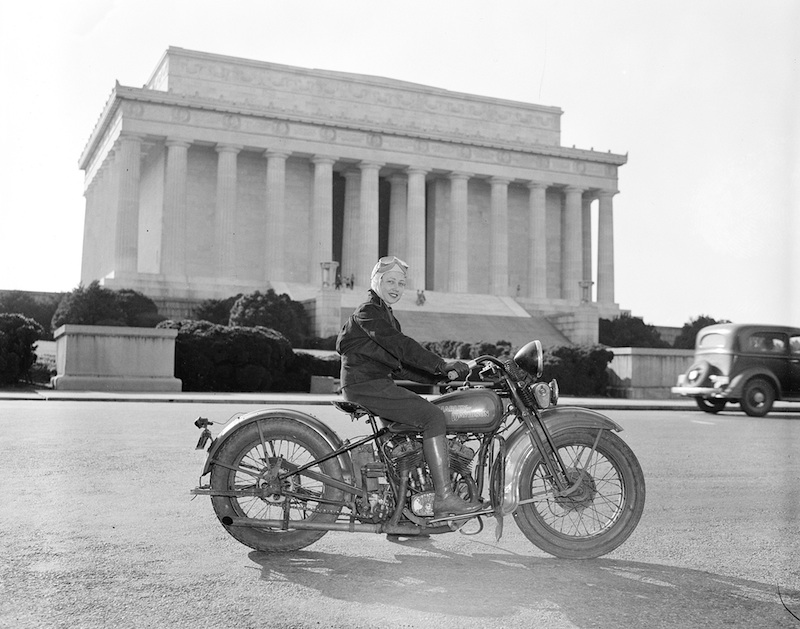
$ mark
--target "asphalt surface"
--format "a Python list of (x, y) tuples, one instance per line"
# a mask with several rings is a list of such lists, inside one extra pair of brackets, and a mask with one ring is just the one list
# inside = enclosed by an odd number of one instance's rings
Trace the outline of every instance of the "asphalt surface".
[(509, 517), (499, 542), (492, 521), (476, 536), (449, 534), (414, 543), (391, 543), (382, 536), (331, 533), (303, 551), (278, 555), (253, 552), (226, 535), (205, 496), (192, 500), (187, 491), (197, 484), (205, 453), (193, 451), (198, 433), (191, 421), (200, 414), (218, 421), (260, 405), (291, 405), (328, 421), (345, 439), (365, 430), (329, 405), (333, 396), (73, 393), (45, 391), (0, 392), (0, 535), (5, 549), (0, 557), (0, 628), (291, 627), (391, 628), (444, 627), (651, 628), (800, 627), (779, 599), (800, 616), (798, 515), (800, 510), (800, 415), (780, 408), (761, 421), (737, 411), (713, 416), (698, 412), (691, 400), (646, 401), (565, 399), (561, 402), (600, 409), (624, 427), (623, 437), (640, 459), (647, 479), (648, 502), (640, 525), (626, 544), (604, 558), (585, 562), (558, 561), (530, 545)]

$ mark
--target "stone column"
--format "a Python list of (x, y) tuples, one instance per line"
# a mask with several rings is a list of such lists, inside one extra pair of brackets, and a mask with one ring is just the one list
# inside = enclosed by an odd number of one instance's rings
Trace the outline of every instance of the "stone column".
[(508, 259), (509, 255), (508, 248), (508, 207), (507, 198), (509, 179), (492, 176), (491, 181), (490, 272), (490, 294), (499, 295), (508, 295)]
[(615, 304), (614, 271), (614, 246), (613, 223), (613, 197), (618, 191), (602, 191), (599, 195), (598, 222), (598, 254), (597, 303)]
[(360, 197), (360, 216), (358, 244), (360, 256), (359, 270), (356, 271), (356, 279), (360, 286), (368, 285), (370, 273), (378, 258), (379, 244), (379, 172), (381, 165), (373, 162), (362, 162), (360, 166), (361, 174)]
[(314, 177), (313, 200), (310, 229), (309, 282), (316, 285), (320, 272), (320, 264), (332, 262), (333, 256), (333, 170), (334, 158), (323, 156), (315, 156), (310, 160), (314, 166)]
[(187, 175), (187, 166), (189, 142), (176, 139), (168, 139), (166, 143), (167, 151), (164, 196), (163, 226), (161, 256), (161, 272), (168, 275), (186, 275), (186, 271)]
[(528, 257), (528, 296), (538, 302), (544, 302), (547, 297), (547, 244), (546, 221), (546, 196), (547, 184), (531, 181), (528, 185), (529, 191), (529, 248)]
[[(592, 269), (592, 235), (591, 230), (592, 226), (591, 217), (591, 205), (593, 201), (593, 196), (583, 196), (582, 201), (581, 230), (582, 230), (582, 265), (581, 280), (584, 285), (589, 287), (588, 290), (587, 300), (591, 302)], [(583, 289), (581, 292), (583, 298)]]
[(562, 297), (568, 300), (579, 302), (581, 298), (581, 285), (583, 264), (582, 259), (583, 244), (582, 239), (582, 189), (570, 186), (566, 188), (565, 193), (564, 233), (562, 239)]
[(426, 284), (426, 170), (417, 168), (409, 168), (407, 172), (408, 176), (408, 188), (407, 192), (408, 200), (406, 239), (406, 258), (402, 258), (409, 264), (408, 288), (416, 290), (425, 290)]
[(284, 152), (266, 151), (265, 156), (267, 160), (266, 187), (266, 234), (265, 279), (273, 281), (285, 281), (285, 250), (286, 240), (289, 235), (285, 229), (285, 165), (289, 154)]
[(407, 210), (408, 199), (406, 178), (403, 174), (395, 173), (390, 177), (391, 191), (390, 200), (389, 223), (388, 254), (396, 255), (407, 262), (406, 244)]
[(227, 145), (218, 145), (216, 149), (218, 156), (215, 217), (215, 247), (217, 251), (217, 279), (223, 282), (227, 279), (233, 278), (236, 274), (235, 243), (237, 204), (237, 156), (242, 147)]
[(352, 276), (357, 275), (363, 278), (365, 271), (358, 268), (360, 261), (358, 253), (358, 242), (360, 211), (360, 190), (361, 172), (356, 170), (344, 171), (345, 183), (344, 214), (342, 253), (342, 276), (344, 283)]
[(450, 174), (450, 237), (448, 261), (448, 291), (462, 293), (468, 292), (468, 183), (470, 174), (455, 172)]
[(141, 145), (141, 138), (134, 135), (122, 134), (119, 139), (119, 146), (117, 153), (118, 184), (117, 189), (117, 209), (114, 262), (114, 271), (124, 273), (133, 273), (137, 272), (138, 248), (139, 200)]

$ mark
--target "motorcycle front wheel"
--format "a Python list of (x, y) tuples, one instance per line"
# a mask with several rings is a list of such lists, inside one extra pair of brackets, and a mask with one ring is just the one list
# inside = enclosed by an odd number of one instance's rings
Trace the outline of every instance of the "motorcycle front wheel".
[(575, 559), (595, 558), (611, 552), (626, 540), (638, 524), (645, 503), (645, 484), (641, 467), (633, 452), (621, 438), (607, 430), (600, 431), (599, 440), (597, 430), (579, 429), (555, 435), (552, 440), (566, 467), (569, 480), (574, 489), (566, 495), (558, 496), (539, 452), (535, 451), (523, 465), (519, 489), (520, 501), (533, 500), (519, 506), (513, 514), (522, 533), (535, 545), (546, 552), (560, 558)]
[[(216, 455), (211, 471), (210, 483), (212, 491), (240, 492), (238, 496), (211, 495), (212, 504), (217, 516), (229, 533), (240, 542), (256, 550), (267, 552), (287, 552), (301, 549), (320, 539), (327, 531), (292, 529), (292, 522), (330, 523), (337, 519), (342, 506), (333, 503), (342, 500), (342, 492), (324, 483), (319, 475), (323, 474), (342, 481), (342, 471), (336, 458), (311, 466), (308, 471), (317, 478), (302, 474), (291, 475), (280, 481), (277, 477), (331, 453), (332, 449), (319, 434), (307, 426), (290, 418), (271, 417), (248, 424), (229, 436)], [(286, 529), (231, 525), (225, 523), (232, 518), (246, 518), (258, 520), (278, 520), (286, 523)]]

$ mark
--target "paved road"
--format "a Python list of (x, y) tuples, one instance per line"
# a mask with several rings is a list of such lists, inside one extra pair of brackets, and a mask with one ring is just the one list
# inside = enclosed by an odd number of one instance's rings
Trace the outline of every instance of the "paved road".
[[(217, 523), (207, 498), (191, 499), (187, 491), (196, 484), (204, 456), (193, 449), (198, 434), (191, 422), (200, 414), (216, 420), (254, 407), (250, 404), (2, 400), (0, 404), (0, 455), (3, 460), (0, 505), (0, 627), (131, 627), (460, 627), (614, 628), (619, 627), (800, 627), (779, 601), (779, 587), (787, 606), (800, 616), (800, 511), (800, 415), (779, 412), (757, 421), (735, 412), (712, 416), (688, 410), (607, 410), (625, 429), (622, 435), (640, 457), (648, 485), (648, 500), (640, 526), (626, 544), (607, 557), (585, 563), (557, 560), (535, 549), (508, 520), (502, 540), (495, 542), (493, 525), (474, 537), (451, 534), (420, 542), (395, 545), (381, 536), (332, 533), (304, 551), (276, 556), (252, 552), (228, 536)], [(360, 427), (328, 406), (308, 406), (346, 437)]]

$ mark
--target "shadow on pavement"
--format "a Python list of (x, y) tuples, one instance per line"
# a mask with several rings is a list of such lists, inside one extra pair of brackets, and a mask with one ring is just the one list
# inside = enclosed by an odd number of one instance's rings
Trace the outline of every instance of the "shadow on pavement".
[(800, 624), (785, 607), (800, 616), (800, 590), (781, 591), (781, 602), (777, 584), (765, 584), (688, 569), (615, 560), (573, 561), (495, 553), (458, 554), (437, 549), (432, 542), (415, 542), (415, 549), (424, 549), (429, 555), (396, 553), (393, 561), (347, 557), (326, 553), (303, 551), (287, 554), (250, 553), (249, 558), (260, 566), (263, 581), (289, 581), (318, 591), (324, 596), (360, 604), (386, 604), (411, 611), (445, 614), (466, 619), (485, 619), (487, 626), (502, 626), (503, 617), (545, 610), (558, 613), (578, 627), (631, 628), (791, 627), (800, 629)]

